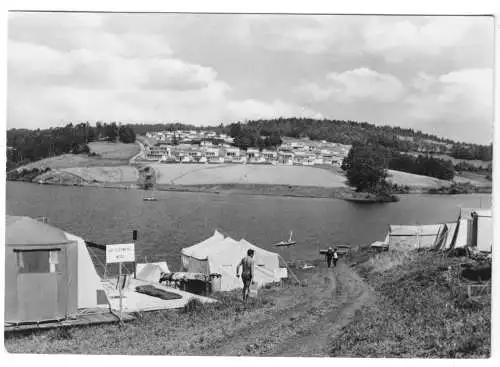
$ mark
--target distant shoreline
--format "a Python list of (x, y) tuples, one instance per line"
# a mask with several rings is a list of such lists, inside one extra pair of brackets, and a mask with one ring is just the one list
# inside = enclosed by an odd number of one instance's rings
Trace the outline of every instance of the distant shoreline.
[[(373, 194), (363, 193), (359, 193), (348, 187), (340, 187), (334, 188), (311, 186), (285, 185), (229, 183), (225, 184), (176, 185), (158, 184), (155, 188), (156, 191), (220, 194), (257, 195), (281, 197), (311, 198), (326, 199), (338, 199), (360, 203), (387, 203), (395, 201), (382, 198)], [(111, 183), (99, 182), (93, 183), (66, 183), (46, 183), (42, 185), (85, 187), (118, 189), (125, 190), (142, 190), (135, 182)], [(477, 193), (488, 194), (492, 193), (492, 188), (484, 187), (475, 192), (461, 193), (459, 194), (473, 194)], [(429, 194), (427, 188), (421, 188), (417, 189), (413, 189), (409, 192), (404, 194)], [(444, 195), (448, 196), (453, 194), (440, 192), (432, 195)], [(33, 184), (37, 184), (36, 182), (20, 181)]]

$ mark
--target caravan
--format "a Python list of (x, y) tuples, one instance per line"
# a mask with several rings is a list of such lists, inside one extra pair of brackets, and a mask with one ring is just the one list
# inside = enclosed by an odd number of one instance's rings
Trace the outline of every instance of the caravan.
[(108, 301), (100, 280), (83, 239), (65, 232), (57, 228), (28, 217), (16, 216), (7, 216), (6, 223), (5, 256), (5, 322), (10, 324), (37, 323), (45, 321), (62, 320), (76, 315), (83, 310), (108, 307)]

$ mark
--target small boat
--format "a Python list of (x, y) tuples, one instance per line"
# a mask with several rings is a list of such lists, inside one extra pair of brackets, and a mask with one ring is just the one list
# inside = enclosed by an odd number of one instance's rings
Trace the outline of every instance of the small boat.
[(288, 241), (282, 241), (273, 245), (276, 247), (287, 247), (292, 246), (296, 244), (296, 241), (293, 240), (293, 233), (291, 230), (290, 235)]
[(146, 196), (142, 199), (145, 201), (155, 201), (159, 200), (155, 197), (154, 193), (154, 189), (152, 193), (150, 196)]

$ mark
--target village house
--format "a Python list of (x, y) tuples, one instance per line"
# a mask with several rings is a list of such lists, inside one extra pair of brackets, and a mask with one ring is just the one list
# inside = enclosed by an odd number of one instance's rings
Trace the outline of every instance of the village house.
[(261, 153), (262, 157), (268, 162), (272, 162), (277, 161), (278, 157), (278, 153), (275, 151), (267, 150), (263, 150)]
[(246, 152), (246, 156), (248, 160), (256, 160), (260, 157), (260, 153), (258, 149), (252, 148), (248, 148)]

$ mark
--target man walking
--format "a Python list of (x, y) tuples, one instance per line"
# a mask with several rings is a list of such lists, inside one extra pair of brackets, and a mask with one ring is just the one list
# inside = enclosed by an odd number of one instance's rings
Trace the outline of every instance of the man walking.
[(326, 253), (326, 259), (328, 267), (329, 269), (331, 266), (332, 260), (334, 255), (334, 251), (333, 251), (332, 247), (329, 247)]
[(335, 249), (333, 253), (333, 256), (334, 268), (336, 267), (338, 259), (337, 249)]
[(248, 298), (250, 290), (250, 286), (252, 283), (254, 276), (254, 262), (253, 258), (254, 254), (254, 250), (250, 248), (247, 252), (247, 256), (243, 258), (237, 266), (236, 271), (236, 275), (239, 279), (239, 271), (240, 265), (242, 268), (242, 272), (241, 276), (243, 283), (243, 300), (245, 303)]

